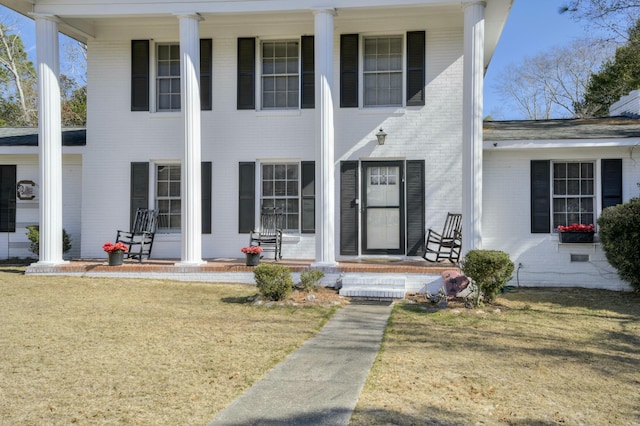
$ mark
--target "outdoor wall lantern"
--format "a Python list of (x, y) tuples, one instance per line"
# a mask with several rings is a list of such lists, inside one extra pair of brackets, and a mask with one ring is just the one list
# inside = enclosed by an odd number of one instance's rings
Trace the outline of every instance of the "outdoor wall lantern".
[(384, 145), (386, 139), (387, 133), (384, 132), (382, 128), (380, 128), (380, 129), (376, 135), (378, 142), (379, 145)]

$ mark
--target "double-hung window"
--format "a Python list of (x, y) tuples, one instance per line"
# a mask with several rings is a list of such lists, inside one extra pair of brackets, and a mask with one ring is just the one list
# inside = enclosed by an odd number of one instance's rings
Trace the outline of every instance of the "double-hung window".
[(390, 37), (364, 37), (363, 83), (364, 106), (402, 106), (403, 98), (403, 61), (402, 36), (394, 36)]
[(297, 109), (299, 105), (299, 41), (264, 41), (262, 45), (262, 109)]
[(181, 168), (180, 164), (157, 164), (155, 173), (156, 177), (156, 208), (158, 212), (158, 230), (162, 232), (180, 232), (181, 228)]
[(179, 44), (156, 44), (156, 67), (157, 71), (156, 80), (156, 88), (157, 110), (162, 112), (179, 111), (181, 107), (180, 100), (180, 92), (181, 88), (180, 77), (180, 48)]
[(595, 162), (553, 162), (553, 228), (575, 224), (595, 224), (595, 173)]
[(261, 183), (262, 187), (261, 200), (261, 204), (263, 208), (278, 208), (282, 209), (283, 215), (283, 229), (291, 231), (299, 231), (300, 201), (299, 192), (300, 182), (299, 163), (277, 163), (275, 164), (262, 164), (261, 169)]

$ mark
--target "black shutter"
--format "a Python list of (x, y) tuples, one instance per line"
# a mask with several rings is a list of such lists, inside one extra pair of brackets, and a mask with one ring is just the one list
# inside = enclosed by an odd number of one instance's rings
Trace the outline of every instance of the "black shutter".
[(340, 41), (340, 106), (344, 108), (349, 107), (358, 107), (358, 75), (359, 71), (358, 64), (359, 60), (358, 55), (359, 34), (342, 34)]
[(425, 105), (425, 35), (425, 31), (407, 32), (407, 77), (406, 85), (407, 89), (406, 106), (420, 106)]
[(421, 256), (424, 254), (425, 234), (425, 160), (408, 160), (406, 164), (407, 218), (407, 256)]
[(201, 162), (201, 197), (202, 219), (201, 217), (202, 225), (202, 234), (211, 234), (212, 230), (212, 162)]
[(340, 167), (340, 254), (345, 255), (358, 255), (358, 219), (359, 215), (358, 192), (358, 161), (342, 161)]
[(602, 174), (601, 178), (602, 182), (602, 209), (620, 204), (623, 202), (622, 195), (622, 159), (601, 159), (601, 170)]
[(242, 110), (251, 109), (255, 109), (255, 38), (238, 38), (237, 53), (238, 51), (237, 64), (237, 109)]
[(132, 162), (131, 165), (130, 200), (130, 224), (132, 227), (136, 211), (139, 208), (149, 208), (149, 202), (148, 198), (149, 194), (149, 162)]
[(301, 108), (315, 108), (315, 67), (314, 36), (301, 36), (301, 58), (302, 80)]
[(15, 232), (16, 228), (16, 194), (17, 188), (16, 175), (17, 165), (0, 165), (0, 232)]
[(212, 110), (212, 39), (200, 39), (200, 86), (201, 106), (201, 110)]
[(551, 206), (550, 193), (550, 160), (531, 160), (531, 233), (550, 233), (550, 210)]
[(255, 162), (239, 162), (239, 233), (250, 233), (255, 227)]
[(150, 57), (149, 48), (149, 40), (131, 40), (131, 111), (149, 111), (149, 61)]
[(301, 225), (302, 223), (301, 232), (304, 233), (315, 233), (315, 162), (311, 161), (303, 161), (301, 164), (302, 172), (301, 170), (302, 186), (301, 201), (302, 205), (301, 212)]

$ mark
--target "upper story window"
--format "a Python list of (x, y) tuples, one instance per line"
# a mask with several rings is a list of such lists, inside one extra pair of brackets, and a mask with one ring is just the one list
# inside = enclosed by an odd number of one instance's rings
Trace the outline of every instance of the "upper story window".
[(180, 48), (178, 44), (156, 44), (156, 70), (157, 68), (156, 81), (157, 111), (180, 111)]
[(262, 109), (297, 109), (299, 105), (299, 88), (300, 84), (299, 71), (299, 41), (264, 41), (262, 45)]
[(594, 162), (553, 162), (553, 230), (560, 226), (565, 226), (573, 224), (595, 224), (595, 176), (594, 172), (595, 166)]
[(403, 63), (402, 37), (398, 36), (391, 37), (365, 37), (364, 42), (363, 71), (363, 100), (364, 106), (402, 106), (403, 100)]

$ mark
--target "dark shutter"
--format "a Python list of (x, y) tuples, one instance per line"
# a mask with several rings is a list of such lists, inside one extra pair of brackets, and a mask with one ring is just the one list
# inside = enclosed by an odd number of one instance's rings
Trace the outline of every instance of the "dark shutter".
[(623, 202), (622, 195), (622, 159), (601, 159), (602, 185), (602, 209), (620, 204)]
[(212, 162), (201, 162), (201, 195), (202, 219), (201, 217), (202, 225), (202, 234), (211, 234), (212, 230)]
[(250, 233), (255, 227), (255, 162), (241, 162), (239, 165), (239, 233)]
[(302, 205), (301, 212), (302, 233), (315, 233), (315, 162), (311, 161), (303, 161), (301, 164), (302, 191), (301, 195), (302, 195), (301, 201)]
[(200, 39), (200, 86), (201, 106), (201, 110), (212, 110), (212, 39)]
[(301, 36), (301, 58), (302, 80), (301, 108), (315, 108), (315, 83), (314, 36)]
[(425, 160), (409, 160), (406, 164), (406, 181), (407, 201), (406, 205), (407, 211), (407, 256), (421, 256), (424, 254), (425, 232)]
[(359, 60), (358, 55), (359, 34), (342, 34), (340, 41), (340, 106), (344, 108), (351, 107), (358, 107), (358, 64)]
[(16, 193), (17, 189), (16, 174), (16, 165), (0, 165), (0, 232), (15, 232), (16, 228)]
[(130, 200), (130, 224), (132, 227), (136, 211), (139, 208), (149, 208), (149, 202), (148, 198), (149, 194), (149, 162), (132, 162), (131, 165)]
[(425, 35), (425, 31), (407, 32), (407, 77), (406, 85), (407, 89), (406, 106), (420, 106), (425, 105)]
[(149, 40), (131, 40), (131, 111), (149, 111), (149, 59), (150, 55), (149, 50)]
[(359, 214), (358, 193), (358, 161), (342, 161), (340, 167), (340, 254), (345, 255), (358, 255), (358, 218)]
[(550, 170), (550, 160), (531, 160), (531, 233), (550, 233)]
[(255, 38), (238, 38), (237, 52), (237, 109), (241, 110), (250, 109), (255, 109)]

